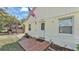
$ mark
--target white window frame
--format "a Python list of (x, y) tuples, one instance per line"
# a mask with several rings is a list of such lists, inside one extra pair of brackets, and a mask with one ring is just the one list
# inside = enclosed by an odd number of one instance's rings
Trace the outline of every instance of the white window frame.
[(31, 24), (29, 24), (29, 28), (28, 28), (30, 32), (31, 30)]
[[(74, 30), (73, 32), (74, 25), (73, 27), (74, 23), (74, 17), (72, 16), (68, 17), (59, 18), (59, 22), (58, 26), (59, 24), (58, 28), (58, 32), (61, 34), (73, 34)], [(60, 32), (60, 28), (59, 30), (60, 24), (60, 20), (65, 20), (70, 18), (72, 18), (72, 33), (66, 33)]]

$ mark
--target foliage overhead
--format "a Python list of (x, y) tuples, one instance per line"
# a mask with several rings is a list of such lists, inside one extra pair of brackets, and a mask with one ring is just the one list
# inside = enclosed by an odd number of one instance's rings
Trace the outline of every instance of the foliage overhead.
[(21, 24), (21, 21), (18, 20), (18, 18), (12, 15), (11, 15), (7, 12), (7, 8), (0, 8), (0, 29), (1, 29), (5, 26), (11, 27), (10, 26), (12, 25)]

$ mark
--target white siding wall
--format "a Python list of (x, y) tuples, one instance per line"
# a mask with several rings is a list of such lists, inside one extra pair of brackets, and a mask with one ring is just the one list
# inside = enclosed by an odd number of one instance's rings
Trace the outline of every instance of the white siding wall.
[[(50, 40), (54, 42), (54, 43), (59, 45), (62, 46), (73, 49), (77, 50), (76, 49), (76, 44), (78, 44), (79, 42), (79, 13), (75, 13), (78, 11), (79, 11), (79, 8), (36, 8), (35, 12), (37, 17), (36, 19), (31, 16), (28, 20), (28, 21), (26, 22), (31, 23), (32, 27), (32, 30), (27, 32), (29, 33), (29, 34), (35, 37), (45, 37), (45, 40), (50, 41)], [(73, 34), (60, 34), (59, 31), (59, 22), (58, 24), (59, 20), (57, 19), (64, 17), (69, 17), (70, 16), (74, 16), (74, 25), (72, 26), (74, 26), (73, 30)], [(42, 31), (41, 28), (41, 23), (43, 19), (45, 22), (45, 31)], [(35, 20), (37, 22), (35, 25)]]
[(36, 14), (38, 19), (47, 18), (51, 17), (58, 16), (66, 14), (77, 11), (79, 11), (79, 8), (74, 7), (76, 8), (70, 7), (49, 7), (51, 8), (47, 7), (42, 8), (44, 7), (39, 7), (41, 8), (37, 8), (35, 11)]

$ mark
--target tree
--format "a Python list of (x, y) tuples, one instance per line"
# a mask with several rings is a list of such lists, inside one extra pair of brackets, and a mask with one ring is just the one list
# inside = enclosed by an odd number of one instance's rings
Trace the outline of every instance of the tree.
[(18, 30), (17, 31), (18, 27), (18, 24), (19, 26), (20, 22), (15, 16), (9, 15), (11, 16), (7, 16), (5, 20), (5, 23), (7, 27), (8, 25), (9, 29), (12, 29), (11, 26), (14, 25), (16, 26), (16, 33)]
[(16, 16), (9, 15), (9, 12), (8, 14), (5, 8), (0, 8), (0, 29), (4, 29), (2, 28), (5, 27), (5, 26), (9, 28), (11, 28), (12, 25), (16, 25), (16, 30), (17, 32), (17, 28), (18, 24), (22, 24), (21, 23), (18, 19), (19, 18), (14, 17)]
[(0, 33), (3, 29), (3, 27), (5, 23), (4, 22), (5, 18), (3, 17), (7, 14), (5, 8), (0, 8)]

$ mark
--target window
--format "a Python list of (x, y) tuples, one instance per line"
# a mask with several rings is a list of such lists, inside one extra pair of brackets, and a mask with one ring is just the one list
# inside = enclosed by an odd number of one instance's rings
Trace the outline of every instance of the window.
[(29, 24), (29, 31), (31, 31), (31, 24)]
[(72, 30), (73, 22), (73, 17), (69, 17), (71, 18), (65, 18), (59, 19), (59, 33), (63, 33), (72, 34)]
[(45, 23), (42, 23), (41, 26), (41, 30), (45, 30)]

